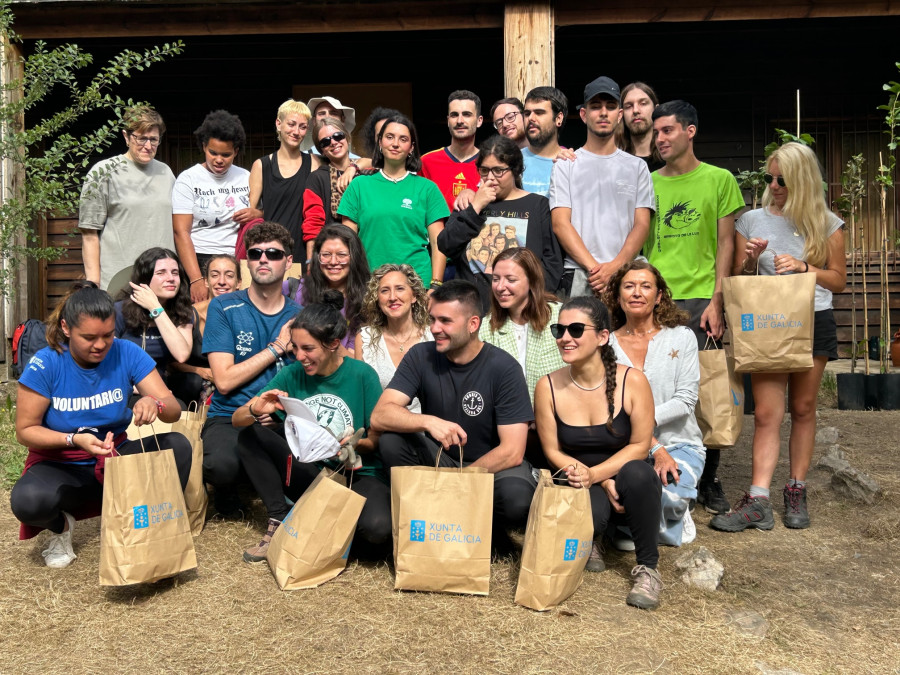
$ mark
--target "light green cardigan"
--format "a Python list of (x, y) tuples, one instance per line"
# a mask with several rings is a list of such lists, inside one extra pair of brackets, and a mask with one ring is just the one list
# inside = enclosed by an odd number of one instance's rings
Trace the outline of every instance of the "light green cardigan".
[[(565, 366), (562, 360), (555, 340), (550, 333), (549, 325), (557, 322), (561, 305), (560, 303), (550, 303), (551, 317), (545, 329), (537, 334), (529, 324), (527, 328), (527, 337), (525, 377), (533, 406), (535, 386), (540, 378)], [(485, 316), (479, 332), (480, 339), (505, 351), (518, 361), (519, 356), (514, 330), (509, 319), (495, 332), (490, 331), (490, 316)]]

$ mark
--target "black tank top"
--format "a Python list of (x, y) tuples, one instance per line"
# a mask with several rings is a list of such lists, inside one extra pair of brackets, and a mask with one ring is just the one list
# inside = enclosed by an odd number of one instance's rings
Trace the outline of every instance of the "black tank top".
[(556, 410), (555, 393), (553, 389), (552, 378), (547, 378), (550, 384), (554, 415), (557, 425), (557, 435), (559, 444), (562, 451), (590, 467), (601, 463), (630, 443), (631, 427), (630, 419), (624, 410), (624, 400), (625, 384), (630, 367), (623, 376), (622, 391), (622, 401), (619, 412), (613, 419), (611, 433), (605, 423), (600, 425), (578, 426), (569, 425), (560, 419)]
[(303, 193), (309, 176), (312, 162), (309, 153), (302, 153), (301, 166), (292, 177), (282, 178), (275, 153), (261, 158), (262, 166), (263, 189), (259, 207), (263, 210), (267, 221), (276, 222), (287, 228), (295, 242), (293, 254), (295, 262), (304, 261), (306, 248), (302, 238)]

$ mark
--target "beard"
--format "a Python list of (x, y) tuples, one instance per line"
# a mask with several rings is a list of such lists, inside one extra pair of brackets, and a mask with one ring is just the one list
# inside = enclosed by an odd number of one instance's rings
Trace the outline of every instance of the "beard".
[(538, 150), (540, 150), (547, 146), (550, 142), (556, 138), (557, 134), (557, 130), (555, 126), (548, 130), (539, 127), (529, 134), (526, 128), (526, 135), (528, 138), (529, 145)]
[(651, 122), (644, 119), (642, 119), (630, 124), (626, 124), (627, 127), (632, 136), (643, 136), (651, 131)]

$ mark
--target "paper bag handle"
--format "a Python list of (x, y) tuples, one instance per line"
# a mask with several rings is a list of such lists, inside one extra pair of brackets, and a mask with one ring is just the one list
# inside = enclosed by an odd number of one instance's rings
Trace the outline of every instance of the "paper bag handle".
[(777, 254), (773, 249), (767, 248), (759, 254), (758, 258), (757, 256), (756, 274), (759, 275), (759, 266), (761, 257), (766, 253), (772, 253), (773, 259)]
[[(158, 450), (161, 451), (161, 447), (160, 445), (154, 428), (152, 422), (150, 424), (151, 430), (153, 434), (154, 439), (157, 445)], [(142, 448), (142, 453), (146, 452), (143, 442), (143, 435), (139, 434), (138, 439)]]
[[(463, 467), (463, 444), (456, 444), (459, 449), (459, 464), (460, 462), (459, 470), (460, 474)], [(438, 452), (436, 456), (435, 465), (435, 469), (438, 469), (439, 467), (440, 458), (445, 448), (441, 445)], [(453, 448), (452, 444), (450, 447)]]

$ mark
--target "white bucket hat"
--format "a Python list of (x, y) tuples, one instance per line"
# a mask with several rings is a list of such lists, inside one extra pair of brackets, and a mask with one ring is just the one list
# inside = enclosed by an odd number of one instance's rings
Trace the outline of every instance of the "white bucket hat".
[[(324, 96), (311, 98), (307, 104), (313, 118), (310, 122), (310, 127), (314, 126), (316, 108), (322, 103), (326, 102), (336, 110), (340, 110), (343, 114), (343, 122), (348, 134), (352, 133), (356, 124), (354, 108), (345, 106), (337, 99), (329, 96)], [(300, 146), (301, 151), (309, 151), (314, 145), (314, 140), (311, 128), (309, 133), (305, 136)]]

